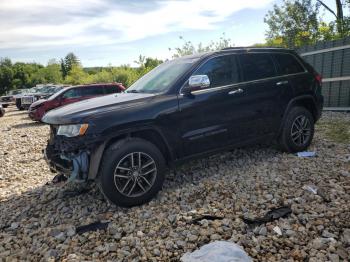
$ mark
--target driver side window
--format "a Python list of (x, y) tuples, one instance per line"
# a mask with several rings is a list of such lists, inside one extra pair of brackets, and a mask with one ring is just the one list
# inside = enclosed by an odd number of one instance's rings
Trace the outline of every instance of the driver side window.
[(210, 82), (210, 88), (222, 86), (229, 85), (239, 82), (239, 75), (235, 57), (234, 55), (225, 55), (217, 57), (211, 59), (197, 69), (194, 75), (208, 75)]

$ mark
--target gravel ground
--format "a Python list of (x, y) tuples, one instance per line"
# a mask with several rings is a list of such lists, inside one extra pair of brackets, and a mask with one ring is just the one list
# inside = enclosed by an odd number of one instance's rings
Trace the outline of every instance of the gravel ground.
[[(89, 192), (74, 196), (66, 194), (74, 186), (62, 184), (47, 185), (53, 178), (43, 158), (41, 151), (45, 146), (49, 130), (48, 126), (32, 122), (23, 111), (18, 111), (11, 107), (0, 122), (0, 261), (28, 260), (33, 261), (77, 261), (86, 260), (139, 261), (177, 261), (184, 253), (193, 251), (205, 244), (217, 240), (228, 240), (239, 244), (256, 261), (348, 261), (350, 250), (350, 114), (340, 113), (325, 113), (316, 129), (316, 134), (310, 150), (316, 151), (318, 156), (313, 158), (299, 158), (295, 155), (282, 153), (273, 148), (261, 146), (236, 150), (193, 162), (179, 168), (176, 175), (170, 171), (163, 190), (153, 201), (143, 206), (125, 209), (109, 205), (92, 184)], [(241, 218), (262, 216), (272, 208), (289, 205), (293, 212), (289, 217), (280, 219), (255, 227), (247, 226)], [(97, 221), (110, 222), (106, 230), (77, 234), (75, 230), (77, 226), (85, 225)], [(193, 224), (193, 219), (204, 214), (216, 215), (225, 219), (203, 220)], [(318, 195), (302, 188), (308, 185), (318, 187)], [(281, 236), (272, 229), (277, 226), (281, 229)]]

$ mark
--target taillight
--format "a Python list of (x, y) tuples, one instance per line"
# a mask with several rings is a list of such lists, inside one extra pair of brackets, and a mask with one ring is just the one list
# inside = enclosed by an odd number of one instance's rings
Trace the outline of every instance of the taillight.
[(316, 73), (315, 75), (315, 79), (318, 84), (319, 85), (316, 85), (315, 93), (319, 95), (323, 94), (322, 93), (322, 77), (321, 75)]
[(321, 85), (322, 83), (322, 76), (320, 74), (316, 74), (315, 77), (316, 81)]

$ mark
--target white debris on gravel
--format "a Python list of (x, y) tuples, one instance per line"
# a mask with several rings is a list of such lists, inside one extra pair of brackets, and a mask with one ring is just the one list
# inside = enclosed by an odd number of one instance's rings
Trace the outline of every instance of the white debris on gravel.
[[(293, 259), (297, 261), (329, 261), (348, 260), (350, 252), (350, 177), (350, 143), (336, 143), (325, 137), (316, 125), (315, 139), (309, 150), (317, 152), (317, 158), (300, 158), (292, 154), (282, 153), (271, 147), (258, 146), (236, 150), (189, 163), (179, 168), (176, 177), (173, 171), (169, 173), (163, 189), (154, 200), (142, 206), (126, 209), (108, 205), (95, 187), (87, 193), (72, 197), (63, 197), (62, 191), (69, 189), (66, 185), (45, 185), (54, 178), (43, 158), (42, 150), (45, 146), (49, 131), (48, 126), (30, 121), (25, 111), (18, 111), (10, 107), (0, 121), (0, 260), (53, 261), (111, 260), (118, 261), (178, 261), (184, 253), (193, 251), (210, 242), (223, 240), (236, 243), (255, 261), (277, 261)], [(262, 216), (271, 209), (281, 206), (291, 206), (293, 213), (289, 216), (261, 225), (257, 228), (248, 227), (242, 220), (242, 216), (253, 217)], [(109, 221), (108, 229), (77, 234), (74, 229), (97, 221)], [(321, 121), (350, 121), (350, 113), (325, 113)], [(331, 201), (325, 201), (319, 194), (313, 194), (303, 189), (303, 185), (316, 185)], [(225, 218), (214, 220), (201, 219), (199, 223), (193, 223), (193, 218), (202, 216), (203, 213)], [(273, 232), (276, 226), (281, 230), (282, 236)]]

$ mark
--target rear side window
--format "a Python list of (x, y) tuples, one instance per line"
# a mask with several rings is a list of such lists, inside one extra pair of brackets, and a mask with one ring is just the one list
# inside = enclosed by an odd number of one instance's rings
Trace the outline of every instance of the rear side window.
[(104, 91), (102, 86), (89, 86), (87, 87), (82, 87), (81, 90), (82, 96), (88, 96), (103, 95), (104, 93)]
[(112, 94), (120, 92), (118, 87), (114, 86), (107, 86), (103, 87), (105, 88), (105, 93), (108, 94)]
[(276, 76), (276, 71), (272, 58), (270, 54), (266, 54), (260, 53), (262, 54), (247, 54), (239, 55), (240, 61), (241, 66), (245, 81), (250, 81), (267, 78)]
[(62, 97), (65, 98), (73, 98), (80, 97), (81, 95), (80, 90), (77, 88), (72, 88), (74, 89), (70, 89), (63, 94)]
[(279, 69), (279, 74), (284, 75), (289, 74), (293, 74), (303, 72), (305, 71), (303, 67), (301, 65), (296, 59), (293, 55), (287, 54), (274, 54), (275, 61), (277, 62)]
[(208, 61), (204, 64), (198, 68), (194, 75), (208, 75), (210, 82), (210, 87), (216, 87), (228, 85), (236, 83), (239, 81), (239, 76), (238, 69), (236, 61), (235, 56), (231, 55), (227, 55), (225, 56), (221, 56), (213, 58)]

